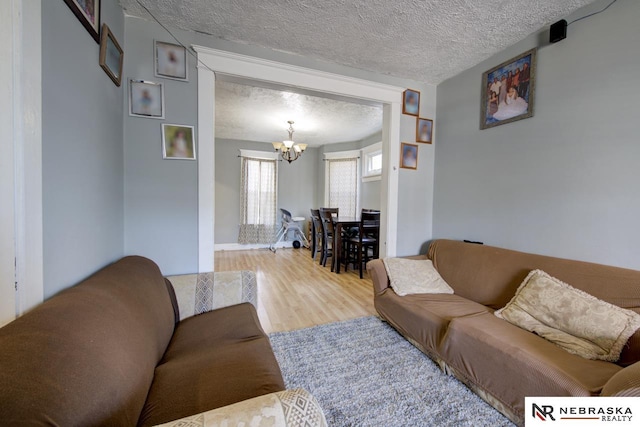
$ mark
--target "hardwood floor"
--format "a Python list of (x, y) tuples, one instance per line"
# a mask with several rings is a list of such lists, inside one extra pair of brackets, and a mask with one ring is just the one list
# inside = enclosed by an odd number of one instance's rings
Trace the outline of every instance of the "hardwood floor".
[(357, 270), (339, 274), (331, 273), (329, 265), (322, 267), (317, 260), (312, 260), (309, 249), (279, 249), (274, 253), (268, 250), (224, 251), (215, 252), (215, 271), (225, 271), (246, 269), (256, 271), (258, 290), (258, 313), (262, 326), (267, 333), (292, 330), (327, 323), (376, 314), (373, 304), (373, 288), (371, 279), (366, 272), (364, 278), (360, 279)]

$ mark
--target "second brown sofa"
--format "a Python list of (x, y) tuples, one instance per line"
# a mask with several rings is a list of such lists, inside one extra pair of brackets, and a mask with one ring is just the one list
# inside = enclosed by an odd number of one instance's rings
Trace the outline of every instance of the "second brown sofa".
[(451, 373), (517, 424), (524, 424), (524, 396), (557, 396), (640, 395), (640, 332), (636, 332), (628, 341), (617, 363), (586, 359), (568, 352), (551, 342), (495, 316), (494, 311), (503, 307), (510, 301), (519, 286), (531, 270), (540, 269), (555, 277), (604, 301), (640, 313), (640, 271), (524, 253), (493, 247), (448, 240), (432, 241), (427, 255), (415, 258), (431, 260), (442, 277), (454, 290), (454, 294), (419, 294), (399, 296), (392, 289), (382, 260), (371, 261), (368, 265), (374, 284), (374, 303), (379, 315), (416, 346), (440, 364), (445, 372)]

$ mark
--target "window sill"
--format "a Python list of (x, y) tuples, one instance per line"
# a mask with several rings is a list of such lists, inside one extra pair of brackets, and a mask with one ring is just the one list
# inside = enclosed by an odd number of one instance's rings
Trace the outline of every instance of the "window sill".
[(381, 181), (381, 175), (373, 175), (369, 176), (363, 176), (362, 178), (362, 182), (368, 182), (377, 181)]

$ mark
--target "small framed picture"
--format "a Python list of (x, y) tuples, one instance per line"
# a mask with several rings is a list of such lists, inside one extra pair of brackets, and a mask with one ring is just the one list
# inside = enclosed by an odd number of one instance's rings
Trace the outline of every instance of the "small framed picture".
[(129, 82), (129, 88), (130, 108), (129, 112), (131, 116), (151, 118), (160, 119), (164, 119), (164, 104), (163, 87), (161, 83), (152, 82), (143, 80), (137, 80), (131, 79)]
[(97, 43), (100, 43), (100, 10), (101, 0), (64, 0), (64, 1), (84, 27), (91, 35)]
[(417, 169), (418, 157), (418, 145), (414, 144), (404, 143), (404, 141), (401, 145), (401, 158), (400, 167), (408, 169)]
[(427, 143), (431, 144), (432, 140), (433, 120), (424, 118), (420, 118), (417, 120), (416, 133), (416, 138), (417, 142)]
[(410, 89), (406, 89), (403, 93), (403, 114), (418, 116), (419, 114), (420, 92), (415, 90)]
[(103, 24), (101, 32), (100, 54), (99, 63), (106, 73), (118, 87), (121, 85), (121, 78), (123, 62), (123, 51), (119, 44), (107, 25)]
[(173, 124), (162, 124), (162, 134), (163, 156), (164, 159), (179, 159), (196, 160), (196, 151), (194, 135), (194, 127), (185, 125)]
[(186, 48), (180, 45), (157, 41), (154, 42), (155, 71), (155, 76), (165, 78), (186, 81), (188, 80), (188, 68)]

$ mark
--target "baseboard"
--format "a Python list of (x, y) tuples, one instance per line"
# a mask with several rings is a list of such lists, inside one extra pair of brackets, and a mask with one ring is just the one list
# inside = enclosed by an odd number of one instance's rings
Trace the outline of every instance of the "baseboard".
[[(269, 249), (271, 245), (267, 244), (250, 244), (228, 243), (221, 244), (214, 244), (214, 251), (235, 251), (244, 250), (265, 249)], [(273, 247), (277, 249), (284, 248), (292, 248), (293, 242), (291, 241), (284, 241), (276, 243)]]

